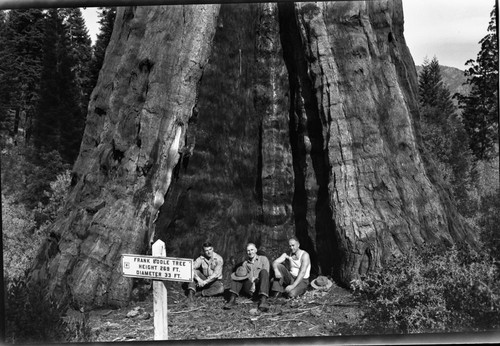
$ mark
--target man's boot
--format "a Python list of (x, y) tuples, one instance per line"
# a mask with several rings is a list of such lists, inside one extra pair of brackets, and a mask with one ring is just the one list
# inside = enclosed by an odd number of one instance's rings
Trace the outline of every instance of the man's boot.
[(268, 311), (270, 306), (269, 305), (267, 301), (267, 297), (264, 295), (260, 295), (260, 300), (258, 305), (258, 309), (263, 312), (267, 312)]
[(228, 310), (232, 308), (232, 307), (236, 305), (236, 299), (237, 295), (233, 293), (232, 293), (230, 298), (228, 302), (223, 306), (223, 309)]

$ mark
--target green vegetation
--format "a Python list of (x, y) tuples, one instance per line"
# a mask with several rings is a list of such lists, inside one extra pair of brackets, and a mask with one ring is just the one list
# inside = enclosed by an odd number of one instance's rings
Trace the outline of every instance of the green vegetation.
[(477, 56), (476, 60), (468, 60), (465, 65), (470, 67), (464, 72), (468, 79), (467, 83), (471, 88), (471, 92), (467, 95), (456, 95), (463, 113), (464, 124), (470, 139), (469, 141), (473, 153), (478, 160), (490, 159), (498, 156), (498, 123), (499, 119), (498, 96), (498, 36), (497, 34), (496, 19), (497, 6), (496, 3), (491, 13), (491, 19), (488, 28), (488, 34), (480, 41), (481, 49)]
[(365, 314), (361, 329), (366, 333), (386, 334), (390, 333), (455, 332), (492, 330), (500, 328), (500, 273), (497, 266), (488, 257), (466, 248), (460, 250), (453, 248), (446, 251), (431, 247), (413, 251), (387, 264), (383, 271), (352, 282), (352, 289), (364, 305)]

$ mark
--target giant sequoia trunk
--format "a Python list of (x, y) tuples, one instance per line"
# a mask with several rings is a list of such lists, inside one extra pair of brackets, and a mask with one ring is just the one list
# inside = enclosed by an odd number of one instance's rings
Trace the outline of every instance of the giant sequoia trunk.
[[(297, 234), (306, 240), (314, 228), (320, 267), (327, 273), (331, 273), (345, 283), (383, 264), (386, 259), (427, 243), (452, 243), (471, 239), (441, 187), (433, 184), (425, 169), (418, 148), (418, 135), (417, 82), (414, 64), (404, 40), (402, 5), (400, 1), (357, 1), (349, 2), (281, 4), (279, 8), (284, 57), (288, 67), (291, 93), (290, 112), (290, 135), (294, 149), (295, 189), (305, 197), (295, 202), (294, 211), (300, 210), (304, 216), (311, 211), (307, 199), (315, 199), (315, 225), (296, 212)], [(314, 171), (316, 187), (312, 196), (306, 177)], [(303, 163), (309, 156), (311, 161)]]
[(72, 191), (65, 208), (51, 229), (59, 240), (57, 245), (46, 242), (32, 271), (32, 278), (48, 281), (53, 293), (63, 299), (71, 298), (89, 306), (126, 304), (132, 288), (132, 279), (122, 278), (119, 257), (123, 253), (147, 253), (152, 239), (161, 238), (166, 242), (169, 256), (194, 257), (203, 241), (209, 240), (226, 260), (225, 275), (243, 254), (246, 241), (253, 241), (272, 259), (286, 248), (286, 238), (295, 234), (312, 257), (314, 272), (333, 276), (342, 284), (383, 265), (387, 259), (428, 243), (452, 244), (461, 241), (474, 241), (461, 222), (446, 192), (426, 170), (419, 148), (416, 70), (403, 37), (402, 1), (374, 1), (222, 5), (198, 6), (142, 7), (120, 9), (99, 81), (92, 95), (84, 138), (74, 170)]
[(46, 280), (52, 292), (63, 300), (73, 297), (79, 303), (90, 305), (125, 305), (132, 288), (132, 281), (121, 276), (120, 257), (122, 253), (146, 253), (150, 227), (172, 181), (173, 171), (180, 157), (179, 151), (183, 147), (196, 101), (196, 91), (209, 56), (219, 5), (201, 6), (140, 7), (122, 8), (118, 11), (113, 33), (97, 85), (91, 96), (85, 131), (78, 158), (73, 169), (72, 189), (63, 213), (51, 228), (60, 238), (57, 250), (50, 242), (41, 251), (32, 275), (35, 279)]

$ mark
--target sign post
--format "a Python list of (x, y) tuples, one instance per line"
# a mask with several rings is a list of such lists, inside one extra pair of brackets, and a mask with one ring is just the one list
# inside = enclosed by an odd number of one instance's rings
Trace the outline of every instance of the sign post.
[(153, 285), (154, 321), (154, 340), (168, 340), (167, 290), (165, 280), (172, 281), (191, 282), (193, 279), (193, 259), (171, 258), (166, 257), (165, 243), (159, 239), (152, 245), (152, 256), (133, 255), (125, 254), (122, 255), (122, 271), (124, 276), (129, 277), (145, 278), (154, 280)]
[[(154, 340), (168, 340), (168, 320), (167, 293), (166, 282), (157, 280), (154, 280), (153, 285), (154, 324)], [(166, 257), (165, 245), (163, 241), (157, 240), (152, 247), (152, 255)]]

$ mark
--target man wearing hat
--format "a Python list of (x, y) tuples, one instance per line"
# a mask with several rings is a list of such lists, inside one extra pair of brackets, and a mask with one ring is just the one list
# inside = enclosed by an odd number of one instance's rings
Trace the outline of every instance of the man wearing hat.
[(213, 296), (224, 292), (224, 286), (222, 282), (222, 276), (223, 260), (221, 256), (214, 252), (213, 245), (209, 242), (205, 242), (202, 246), (203, 250), (202, 255), (195, 260), (193, 264), (193, 276), (194, 280), (188, 284), (188, 304), (192, 304), (194, 300), (195, 291), (199, 290), (198, 294), (205, 296)]
[(231, 296), (228, 302), (224, 305), (224, 309), (231, 309), (236, 303), (236, 299), (242, 289), (247, 294), (252, 296), (257, 292), (259, 296), (259, 301), (258, 308), (262, 311), (268, 311), (269, 307), (267, 300), (269, 293), (269, 270), (270, 268), (269, 261), (266, 256), (261, 255), (257, 255), (257, 249), (256, 245), (252, 243), (248, 243), (246, 248), (247, 258), (243, 263), (231, 276), (231, 286), (230, 288)]

